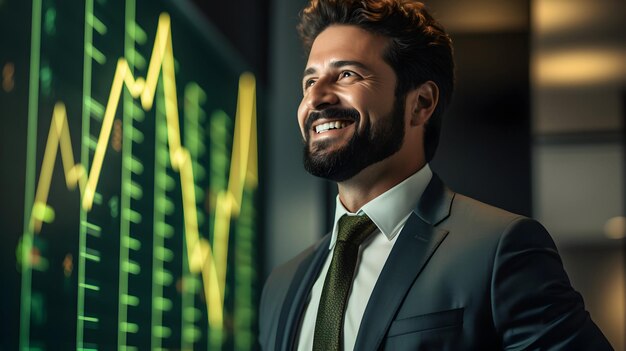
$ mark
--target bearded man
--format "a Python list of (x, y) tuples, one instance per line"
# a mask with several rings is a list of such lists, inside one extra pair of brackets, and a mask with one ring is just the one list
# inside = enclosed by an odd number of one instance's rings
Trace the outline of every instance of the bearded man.
[(454, 83), (454, 67), (451, 41), (440, 24), (429, 15), (422, 3), (410, 0), (312, 0), (302, 13), (299, 31), (309, 57), (302, 79), (303, 97), (297, 114), (304, 145), (304, 167), (312, 174), (338, 183), (334, 228), (320, 241), (274, 271), (266, 282), (260, 308), (260, 342), (264, 350), (609, 350), (613, 349), (585, 310), (581, 296), (571, 286), (551, 237), (538, 222), (479, 202), (449, 190), (428, 165), (436, 150), (443, 112), (451, 97)]

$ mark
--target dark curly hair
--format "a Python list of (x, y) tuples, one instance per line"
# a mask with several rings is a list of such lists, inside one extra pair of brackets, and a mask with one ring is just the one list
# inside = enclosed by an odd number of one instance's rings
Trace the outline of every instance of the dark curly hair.
[(454, 66), (452, 42), (442, 26), (428, 13), (424, 4), (413, 0), (311, 0), (308, 6), (302, 11), (297, 28), (307, 56), (315, 39), (329, 25), (354, 25), (371, 32), (382, 35), (390, 39), (390, 43), (382, 57), (393, 69), (398, 79), (395, 94), (396, 98), (402, 98), (411, 90), (431, 79), (439, 88), (439, 101), (425, 129), (424, 144), (426, 161), (431, 161), (438, 145), (443, 113), (451, 98), (454, 87)]

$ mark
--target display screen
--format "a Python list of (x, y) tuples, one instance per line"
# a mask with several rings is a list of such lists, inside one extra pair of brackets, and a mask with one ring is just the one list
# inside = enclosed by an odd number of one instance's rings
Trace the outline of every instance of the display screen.
[(0, 349), (41, 350), (254, 350), (258, 293), (257, 119), (255, 78), (228, 45), (205, 24), (186, 1), (120, 0), (61, 1), (57, 0), (0, 0), (0, 66), (1, 70), (0, 115), (4, 126), (2, 134), (2, 281), (8, 285), (2, 293), (2, 327)]

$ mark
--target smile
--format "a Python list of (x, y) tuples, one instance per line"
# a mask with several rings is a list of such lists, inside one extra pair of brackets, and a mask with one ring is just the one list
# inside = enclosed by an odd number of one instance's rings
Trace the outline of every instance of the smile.
[(319, 133), (323, 133), (328, 131), (329, 130), (337, 129), (341, 129), (349, 125), (350, 123), (343, 121), (335, 121), (333, 122), (329, 122), (318, 125), (314, 127), (315, 132), (319, 134)]

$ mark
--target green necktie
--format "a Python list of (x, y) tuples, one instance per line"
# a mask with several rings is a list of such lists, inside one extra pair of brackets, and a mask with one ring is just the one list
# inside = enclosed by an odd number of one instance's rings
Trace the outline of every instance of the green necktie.
[(330, 351), (343, 349), (343, 327), (344, 315), (350, 290), (352, 283), (358, 256), (359, 245), (376, 229), (376, 225), (365, 215), (361, 216), (353, 216), (343, 215), (338, 222), (339, 230), (330, 267), (325, 280), (318, 310), (314, 333), (313, 351)]

